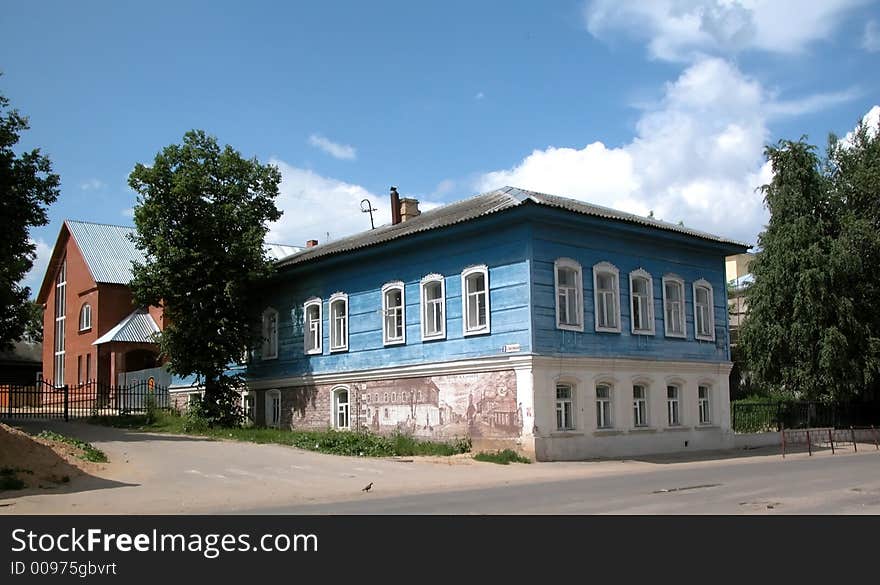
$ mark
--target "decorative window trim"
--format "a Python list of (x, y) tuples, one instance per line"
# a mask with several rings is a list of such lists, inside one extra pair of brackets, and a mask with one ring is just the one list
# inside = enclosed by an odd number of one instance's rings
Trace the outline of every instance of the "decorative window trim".
[[(711, 341), (715, 341), (714, 310), (714, 291), (712, 285), (706, 280), (701, 278), (692, 284), (694, 319), (694, 326), (695, 338), (699, 340)], [(708, 307), (707, 309), (709, 334), (701, 334), (698, 325), (698, 315), (697, 288), (705, 288), (708, 292)]]
[(256, 421), (256, 412), (257, 406), (256, 393), (252, 390), (245, 390), (240, 392), (242, 412), (244, 415), (244, 426), (253, 426)]
[[(422, 341), (438, 340), (446, 338), (446, 303), (445, 280), (442, 274), (432, 273), (422, 278), (420, 282), (420, 321), (421, 337)], [(425, 289), (427, 284), (439, 282), (441, 289), (440, 301), (442, 314), (441, 325), (441, 331), (428, 335), (426, 331), (427, 322), (425, 318), (425, 311), (426, 307), (425, 296)]]
[[(331, 409), (331, 414), (332, 428), (341, 429), (351, 429), (351, 419), (352, 393), (348, 385), (340, 385), (334, 387), (331, 391), (331, 399), (330, 403)], [(345, 415), (347, 422), (345, 426), (340, 425), (338, 417), (340, 404), (338, 401), (338, 394), (344, 391), (347, 395), (347, 402), (343, 404), (347, 405), (347, 411)]]
[[(685, 283), (684, 279), (674, 274), (663, 275), (662, 282), (663, 316), (665, 337), (682, 338), (686, 338), (687, 334), (686, 325), (686, 310)], [(681, 333), (675, 333), (670, 330), (670, 322), (667, 316), (667, 300), (666, 285), (670, 282), (678, 284), (681, 292), (681, 307), (680, 316)]]
[[(332, 294), (328, 302), (328, 324), (330, 328), (329, 337), (329, 352), (334, 353), (348, 351), (349, 347), (349, 332), (350, 328), (349, 315), (349, 302), (347, 293), (339, 292)], [(344, 332), (342, 340), (335, 340), (336, 323), (334, 321), (334, 305), (342, 303), (344, 307)]]
[[(323, 301), (319, 298), (315, 297), (307, 300), (303, 305), (303, 311), (304, 351), (305, 355), (319, 355), (323, 353)], [(314, 306), (318, 308), (317, 329), (317, 346), (309, 350), (309, 340), (311, 333), (309, 318), (309, 309)]]
[[(619, 269), (611, 263), (602, 261), (593, 266), (594, 319), (595, 329), (598, 332), (604, 332), (621, 333), (621, 317), (619, 279)], [(599, 305), (598, 276), (603, 273), (613, 274), (615, 311), (616, 327), (600, 327), (599, 322), (599, 313), (598, 309)]]
[[(639, 335), (655, 335), (655, 324), (653, 279), (651, 274), (642, 268), (632, 271), (629, 275), (630, 303), (631, 316), (631, 333)], [(635, 279), (643, 279), (647, 281), (647, 289), (648, 293), (647, 306), (647, 312), (648, 328), (637, 329), (634, 317), (633, 304), (635, 297), (633, 290), (633, 286)]]
[[(583, 277), (581, 264), (570, 258), (559, 258), (554, 261), (554, 291), (556, 311), (556, 325), (557, 329), (568, 330), (582, 332), (584, 331)], [(559, 278), (559, 269), (570, 269), (575, 271), (575, 293), (577, 297), (575, 303), (577, 311), (577, 324), (566, 323), (562, 323), (560, 317), (561, 317), (559, 300), (560, 295)]]
[[(403, 281), (395, 281), (384, 284), (381, 290), (382, 300), (382, 327), (383, 345), (387, 346), (392, 345), (401, 345), (406, 344), (406, 310), (405, 287)], [(387, 322), (388, 310), (386, 294), (394, 290), (399, 290), (401, 301), (401, 320), (402, 322), (400, 338), (392, 338), (388, 337)]]
[[(265, 401), (265, 424), (269, 427), (280, 428), (281, 424), (281, 392), (277, 389), (271, 389), (266, 392)], [(273, 406), (274, 400), (276, 397), (279, 401), (278, 419), (276, 422), (273, 418), (274, 411)]]
[[(279, 316), (279, 312), (270, 306), (262, 312), (262, 331), (263, 335), (262, 354), (261, 356), (263, 360), (278, 359), (278, 342)], [(269, 332), (269, 320), (273, 315), (275, 319), (275, 327), (273, 332)], [(269, 351), (270, 348), (274, 351)]]
[[(490, 316), (491, 311), (490, 304), (490, 291), (489, 270), (487, 265), (470, 266), (461, 272), (461, 278), (462, 318), (462, 326), (463, 336), (470, 336), (491, 333)], [(467, 289), (467, 278), (477, 274), (483, 274), (485, 285), (485, 289), (482, 294), (486, 313), (485, 320), (485, 325), (477, 327), (473, 329), (469, 329), (468, 324), (468, 308), (467, 306), (469, 293)]]
[(79, 331), (89, 331), (92, 327), (92, 312), (91, 305), (86, 301), (81, 307), (79, 318)]

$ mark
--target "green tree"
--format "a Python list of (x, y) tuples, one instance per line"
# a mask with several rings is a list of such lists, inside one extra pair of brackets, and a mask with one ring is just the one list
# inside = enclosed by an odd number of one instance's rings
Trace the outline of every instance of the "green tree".
[(242, 382), (239, 376), (227, 374), (229, 365), (240, 360), (244, 348), (253, 346), (258, 339), (254, 321), (258, 285), (272, 273), (273, 265), (262, 248), (268, 223), (282, 216), (275, 203), (281, 178), (278, 168), (244, 158), (228, 145), (221, 149), (214, 138), (199, 130), (185, 133), (182, 144), (169, 145), (157, 154), (151, 166), (137, 164), (129, 177), (129, 185), (140, 195), (134, 211), (135, 243), (148, 260), (133, 267), (132, 291), (138, 304), (163, 306), (165, 325), (160, 341), (161, 353), (169, 359), (171, 372), (184, 376), (196, 375), (205, 387), (204, 407), (212, 424), (233, 425), (241, 421), (236, 390)]
[(48, 222), (47, 209), (58, 198), (60, 177), (52, 172), (51, 161), (37, 148), (17, 155), (13, 147), (19, 142), (21, 132), (29, 129), (28, 119), (9, 107), (9, 100), (0, 93), (0, 351), (10, 349), (13, 343), (25, 334), (34, 311), (29, 300), (31, 293), (30, 288), (19, 284), (32, 267), (36, 256), (36, 247), (29, 235), (30, 227), (45, 226)]
[(755, 386), (808, 399), (847, 400), (857, 397), (868, 398), (874, 393), (880, 371), (880, 319), (877, 309), (880, 298), (880, 277), (876, 268), (880, 259), (880, 147), (877, 134), (862, 124), (851, 141), (841, 141), (832, 135), (824, 161), (816, 153), (816, 148), (802, 141), (783, 141), (765, 151), (775, 173), (771, 183), (762, 187), (771, 218), (759, 241), (760, 250), (751, 265), (754, 281), (746, 291), (748, 314), (741, 331), (741, 341)]

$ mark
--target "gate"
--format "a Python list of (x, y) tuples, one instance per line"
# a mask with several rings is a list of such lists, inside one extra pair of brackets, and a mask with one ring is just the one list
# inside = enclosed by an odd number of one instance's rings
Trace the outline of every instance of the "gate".
[(151, 381), (145, 381), (125, 386), (115, 386), (89, 381), (74, 385), (56, 386), (49, 381), (42, 380), (30, 385), (0, 385), (0, 419), (57, 419), (62, 420), (83, 419), (95, 416), (144, 413), (150, 408), (165, 409), (170, 408), (170, 399), (167, 387), (160, 386)]

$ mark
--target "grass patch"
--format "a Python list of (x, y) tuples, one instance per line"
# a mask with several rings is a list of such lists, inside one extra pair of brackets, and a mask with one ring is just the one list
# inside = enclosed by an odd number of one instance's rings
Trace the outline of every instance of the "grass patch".
[(13, 468), (5, 467), (0, 469), (0, 491), (9, 490), (19, 490), (25, 488), (25, 483), (17, 477), (16, 473), (20, 471), (29, 471)]
[(51, 431), (44, 430), (36, 436), (40, 438), (68, 444), (74, 446), (82, 452), (77, 456), (81, 459), (92, 462), (107, 462), (108, 460), (104, 452), (96, 448), (89, 443)]
[(112, 427), (155, 432), (166, 432), (218, 439), (227, 439), (264, 444), (281, 444), (329, 454), (374, 457), (431, 455), (448, 456), (469, 452), (471, 447), (470, 439), (461, 439), (448, 442), (437, 442), (420, 440), (401, 433), (390, 436), (385, 436), (364, 432), (328, 430), (289, 430), (260, 427), (224, 428), (195, 426), (185, 417), (172, 412), (158, 411), (150, 423), (144, 415), (107, 416), (93, 417), (88, 422)]
[(512, 462), (530, 464), (531, 460), (522, 456), (514, 451), (509, 449), (505, 449), (500, 451), (486, 452), (480, 452), (474, 455), (473, 458), (478, 461), (489, 462), (504, 465), (508, 465)]

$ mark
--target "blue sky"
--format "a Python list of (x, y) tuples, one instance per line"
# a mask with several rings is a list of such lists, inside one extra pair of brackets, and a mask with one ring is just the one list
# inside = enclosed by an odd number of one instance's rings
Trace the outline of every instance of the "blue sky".
[(770, 178), (761, 153), (765, 144), (805, 134), (822, 146), (831, 130), (843, 135), (880, 102), (880, 5), (858, 0), (705, 2), (674, 0), (639, 2), (596, 0), (546, 2), (323, 2), (319, 3), (219, 2), (22, 2), (6, 5), (0, 29), (4, 44), (0, 89), (32, 123), (20, 146), (41, 146), (62, 178), (62, 196), (50, 210), (51, 225), (32, 232), (41, 256), (26, 284), (39, 283), (49, 250), (65, 217), (128, 225), (135, 196), (125, 182), (135, 162), (149, 162), (161, 147), (179, 141), (187, 129), (202, 128), (245, 154), (280, 165), (284, 178), (279, 205), (286, 213), (269, 237), (292, 244), (338, 237), (370, 227), (357, 205), (364, 196), (372, 199), (383, 222), (388, 220), (387, 194), (390, 184), (429, 207), (507, 184), (568, 196), (677, 222), (753, 242), (767, 216), (755, 187)]

